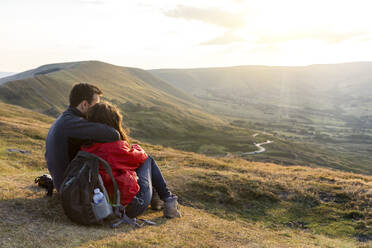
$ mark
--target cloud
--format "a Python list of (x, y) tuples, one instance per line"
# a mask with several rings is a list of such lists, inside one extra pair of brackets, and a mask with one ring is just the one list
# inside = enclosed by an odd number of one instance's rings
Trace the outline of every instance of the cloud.
[(278, 35), (265, 35), (261, 36), (257, 42), (259, 44), (267, 44), (280, 43), (288, 41), (297, 40), (319, 40), (324, 41), (330, 44), (338, 43), (365, 35), (367, 33), (361, 32), (349, 32), (339, 33), (331, 31), (321, 30), (319, 31), (299, 33), (290, 33)]
[(245, 24), (245, 20), (243, 15), (241, 14), (234, 13), (223, 11), (217, 8), (199, 8), (181, 5), (178, 5), (175, 9), (169, 10), (164, 12), (165, 15), (169, 17), (180, 18), (188, 20), (195, 20), (222, 27), (232, 29), (243, 27)]
[(79, 0), (79, 3), (86, 4), (88, 4), (99, 5), (107, 3), (103, 0)]
[(372, 39), (372, 34), (367, 34), (367, 33), (363, 35), (359, 37), (358, 37), (360, 41), (371, 41)]
[(246, 41), (245, 39), (241, 37), (234, 34), (233, 32), (229, 31), (227, 32), (226, 32), (222, 35), (214, 38), (208, 41), (200, 43), (200, 45), (224, 45), (238, 42), (242, 42)]

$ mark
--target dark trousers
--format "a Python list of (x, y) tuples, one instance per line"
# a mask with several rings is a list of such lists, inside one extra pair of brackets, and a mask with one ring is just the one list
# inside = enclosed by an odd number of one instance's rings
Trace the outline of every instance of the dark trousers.
[(138, 178), (138, 183), (140, 187), (140, 190), (130, 203), (126, 206), (126, 213), (131, 219), (140, 215), (146, 210), (150, 203), (152, 198), (153, 188), (157, 191), (161, 199), (163, 200), (170, 197), (170, 192), (158, 166), (153, 158), (149, 156), (147, 160), (138, 168), (137, 167), (136, 171)]

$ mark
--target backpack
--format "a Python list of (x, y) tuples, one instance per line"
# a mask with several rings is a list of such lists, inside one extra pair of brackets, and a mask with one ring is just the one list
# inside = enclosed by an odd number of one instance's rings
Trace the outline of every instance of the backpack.
[[(140, 226), (135, 219), (130, 219), (125, 213), (125, 206), (121, 205), (120, 200), (120, 192), (117, 183), (112, 174), (112, 171), (110, 166), (105, 160), (94, 154), (82, 151), (79, 151), (75, 158), (70, 163), (65, 173), (65, 176), (60, 189), (60, 193), (63, 207), (65, 213), (69, 219), (76, 223), (84, 225), (102, 224), (104, 219), (110, 218), (114, 217), (115, 221), (110, 225), (113, 229), (123, 222), (129, 224), (136, 228)], [(99, 172), (99, 166), (100, 164), (111, 178), (114, 186), (114, 196), (113, 203), (111, 203)], [(98, 204), (93, 203), (94, 189), (99, 188), (104, 195), (105, 196), (102, 202)]]

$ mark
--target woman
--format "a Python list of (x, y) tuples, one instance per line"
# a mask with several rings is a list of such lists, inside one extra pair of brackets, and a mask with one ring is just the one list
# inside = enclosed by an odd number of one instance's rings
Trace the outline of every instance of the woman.
[[(120, 134), (122, 140), (109, 143), (96, 143), (89, 146), (82, 147), (83, 151), (90, 152), (99, 156), (108, 162), (111, 166), (114, 177), (118, 184), (121, 194), (121, 201), (122, 205), (127, 205), (126, 214), (131, 218), (141, 215), (147, 208), (151, 201), (153, 193), (153, 186), (160, 198), (164, 203), (164, 216), (169, 218), (180, 217), (180, 212), (178, 208), (177, 196), (171, 194), (157, 164), (152, 157), (148, 156), (142, 148), (136, 144), (130, 145), (128, 136), (122, 127), (122, 116), (119, 111), (118, 108), (107, 102), (96, 103), (88, 112), (87, 115), (88, 121), (103, 123), (116, 129)], [(105, 186), (111, 197), (113, 193), (113, 184), (108, 174), (100, 166), (100, 172)]]

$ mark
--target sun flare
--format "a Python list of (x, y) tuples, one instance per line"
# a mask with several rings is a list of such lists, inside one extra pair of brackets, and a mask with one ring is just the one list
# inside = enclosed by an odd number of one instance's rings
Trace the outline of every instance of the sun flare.
[(41, 0), (22, 1), (22, 9), (16, 1), (5, 1), (0, 4), (2, 14), (0, 18), (1, 54), (0, 68), (5, 71), (18, 71), (42, 64), (54, 62), (102, 59), (116, 64), (141, 67), (145, 69), (171, 67), (200, 67), (248, 64), (279, 65), (301, 65), (317, 63), (336, 63), (352, 61), (372, 60), (372, 53), (369, 48), (372, 44), (372, 19), (369, 14), (372, 4), (367, 1), (293, 1), (289, 0), (277, 1), (269, 0), (201, 1), (191, 0), (186, 3), (179, 0), (168, 0), (157, 2), (146, 0), (139, 3), (115, 0), (95, 1), (66, 1), (64, 4)]

